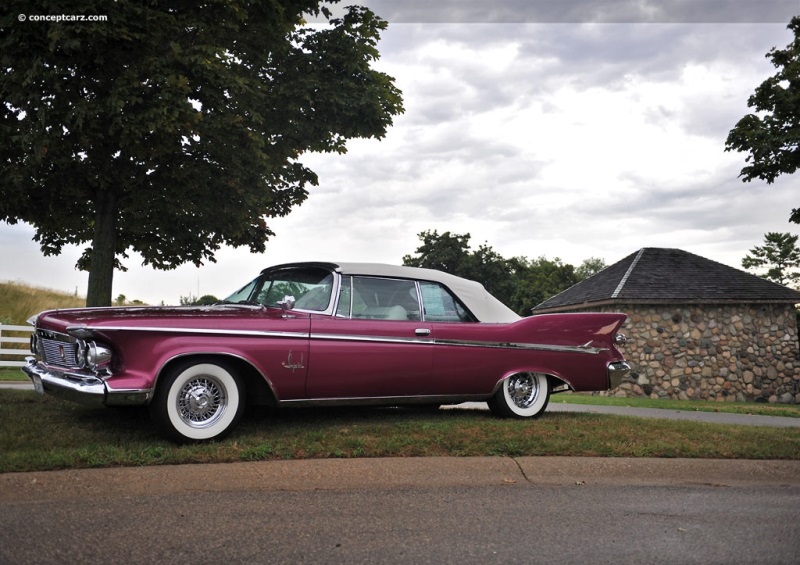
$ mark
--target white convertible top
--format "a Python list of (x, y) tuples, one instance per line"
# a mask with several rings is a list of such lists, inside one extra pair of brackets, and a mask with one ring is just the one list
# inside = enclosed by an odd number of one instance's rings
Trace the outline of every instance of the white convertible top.
[(344, 275), (358, 275), (409, 279), (438, 282), (450, 289), (464, 304), (480, 322), (491, 323), (510, 323), (522, 318), (489, 293), (482, 284), (437, 270), (377, 263), (331, 262), (320, 262), (303, 264), (327, 266)]

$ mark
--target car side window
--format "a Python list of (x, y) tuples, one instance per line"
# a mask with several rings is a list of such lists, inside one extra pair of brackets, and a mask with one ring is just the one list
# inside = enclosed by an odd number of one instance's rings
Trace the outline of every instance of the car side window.
[(342, 276), (339, 292), (339, 297), (336, 312), (336, 317), (350, 318), (351, 302), (351, 297), (352, 277), (346, 276)]
[(475, 322), (477, 321), (471, 313), (464, 307), (462, 303), (451, 294), (445, 287), (438, 283), (430, 282), (420, 282), (420, 290), (422, 295), (424, 312), (424, 319), (428, 321), (451, 322)]
[(303, 269), (288, 269), (272, 273), (267, 277), (261, 279), (261, 286), (255, 293), (254, 300), (266, 306), (277, 306), (286, 295), (295, 297), (295, 309), (313, 311), (326, 311), (330, 302), (333, 283), (333, 275), (325, 269), (311, 267)]
[(255, 288), (259, 280), (255, 279), (226, 298), (223, 302), (236, 303), (243, 302), (249, 300), (252, 295)]
[[(355, 276), (351, 278), (353, 287), (343, 279), (339, 305), (337, 309), (337, 315), (346, 316), (348, 309), (352, 318), (357, 319), (392, 320), (398, 321), (409, 320), (420, 320), (420, 309), (416, 283), (410, 280)], [(347, 301), (347, 305), (342, 304)]]

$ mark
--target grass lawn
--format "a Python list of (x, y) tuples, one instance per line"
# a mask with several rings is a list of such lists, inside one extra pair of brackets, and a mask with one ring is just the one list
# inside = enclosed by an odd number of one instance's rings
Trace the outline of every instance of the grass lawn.
[(28, 377), (22, 372), (20, 368), (0, 368), (0, 381), (29, 381)]
[(800, 460), (800, 434), (794, 429), (723, 425), (593, 414), (549, 413), (533, 421), (499, 420), (485, 411), (452, 409), (427, 412), (404, 409), (329, 409), (251, 410), (237, 429), (223, 442), (178, 446), (161, 438), (144, 409), (93, 409), (24, 391), (0, 389), (0, 472), (119, 466), (249, 461), (276, 459), (433, 456), (568, 456), (724, 458)]

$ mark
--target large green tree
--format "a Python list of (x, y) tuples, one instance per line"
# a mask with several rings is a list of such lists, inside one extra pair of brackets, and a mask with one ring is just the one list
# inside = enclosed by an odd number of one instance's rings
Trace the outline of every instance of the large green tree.
[(603, 258), (590, 257), (590, 258), (584, 260), (575, 270), (575, 274), (578, 280), (579, 281), (587, 279), (603, 270), (608, 266)]
[(535, 260), (525, 260), (517, 275), (518, 279), (517, 290), (513, 297), (514, 309), (521, 315), (530, 315), (532, 308), (569, 288), (580, 281), (573, 265), (563, 263), (560, 258), (550, 259), (543, 256)]
[[(244, 246), (261, 253), (272, 233), (266, 219), (285, 215), (307, 198), (307, 188), (317, 183), (317, 175), (300, 161), (303, 152), (345, 152), (348, 138), (383, 136), (402, 107), (402, 98), (391, 77), (371, 67), (378, 57), (377, 42), (387, 24), (365, 7), (348, 7), (341, 18), (332, 19), (319, 0), (211, 0), (199, 4), (179, 0), (57, 1), (7, 2), (0, 25), (0, 140), (0, 222), (28, 222), (36, 228), (35, 238), (45, 255), (57, 254), (68, 244), (87, 245), (78, 266), (89, 271), (88, 305), (111, 304), (113, 272), (131, 250), (141, 254), (145, 264), (161, 269), (213, 260), (220, 245)], [(105, 15), (106, 21), (24, 21), (20, 14)], [(329, 25), (309, 28), (302, 19), (308, 15), (330, 18)]]
[(403, 260), (403, 265), (440, 270), (458, 276), (466, 278), (472, 271), (471, 265), (470, 234), (452, 234), (448, 231), (441, 234), (436, 230), (419, 232), (418, 237), (422, 243), (416, 250), (414, 255), (404, 255)]
[(422, 243), (416, 250), (415, 254), (403, 256), (403, 265), (436, 269), (479, 282), (498, 299), (520, 315), (527, 316), (531, 314), (531, 308), (601, 270), (606, 266), (602, 259), (592, 258), (585, 260), (577, 271), (572, 265), (563, 263), (558, 257), (552, 260), (543, 257), (533, 260), (523, 257), (504, 258), (485, 242), (476, 251), (470, 248), (470, 234), (439, 233), (435, 230), (422, 232), (417, 235)]
[(751, 249), (749, 254), (742, 259), (742, 266), (747, 269), (755, 269), (763, 272), (762, 277), (782, 285), (797, 285), (800, 281), (800, 272), (796, 271), (800, 268), (800, 249), (797, 245), (798, 236), (787, 233), (770, 232), (765, 235), (765, 246), (756, 246)]
[[(750, 153), (746, 158), (747, 165), (743, 168), (740, 175), (745, 183), (754, 179), (764, 180), (769, 184), (773, 183), (776, 177), (782, 174), (793, 174), (800, 166), (800, 16), (795, 16), (787, 26), (794, 34), (794, 40), (784, 49), (773, 48), (766, 55), (778, 70), (776, 74), (763, 82), (748, 99), (747, 105), (758, 113), (745, 115), (728, 134), (725, 151), (733, 150)], [(789, 220), (800, 224), (800, 208), (794, 208)]]
[(515, 263), (505, 259), (486, 244), (481, 244), (477, 250), (470, 249), (471, 234), (453, 234), (446, 232), (439, 234), (437, 230), (420, 232), (418, 236), (422, 243), (416, 250), (414, 255), (403, 256), (403, 265), (434, 269), (479, 282), (497, 298), (509, 306), (516, 287), (516, 282), (513, 276)]

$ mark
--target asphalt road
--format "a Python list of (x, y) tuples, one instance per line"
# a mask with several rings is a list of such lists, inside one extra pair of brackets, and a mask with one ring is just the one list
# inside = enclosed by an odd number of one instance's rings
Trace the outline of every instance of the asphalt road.
[(626, 563), (799, 563), (800, 555), (800, 462), (530, 457), (514, 458), (489, 457), (281, 461), (6, 474), (0, 475), (0, 563), (153, 563), (157, 562), (296, 563)]

